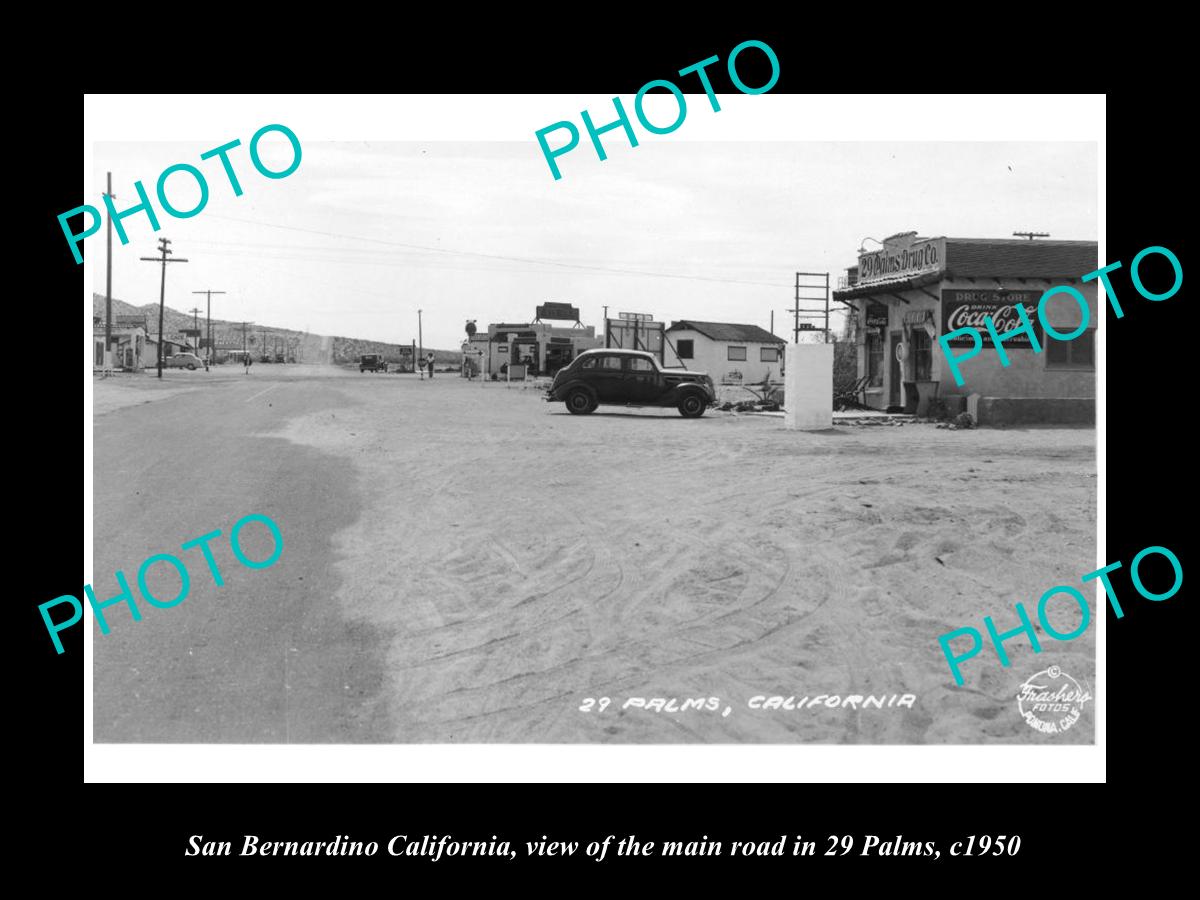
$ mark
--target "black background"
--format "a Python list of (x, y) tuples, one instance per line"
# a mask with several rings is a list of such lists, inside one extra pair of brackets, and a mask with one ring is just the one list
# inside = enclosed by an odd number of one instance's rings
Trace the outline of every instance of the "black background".
[[(23, 276), (11, 303), (21, 310), (21, 326), (9, 329), (9, 438), (18, 451), (10, 513), (21, 535), (11, 602), (22, 618), (29, 670), (19, 672), (20, 738), (30, 760), (14, 769), (35, 793), (20, 806), (26, 840), (65, 861), (83, 858), (92, 874), (123, 872), (134, 860), (188, 874), (188, 884), (237, 885), (249, 873), (451, 873), (516, 867), (526, 874), (604, 870), (618, 878), (652, 863), (677, 877), (737, 869), (749, 873), (857, 872), (865, 864), (920, 887), (948, 872), (972, 887), (989, 871), (1047, 863), (1064, 873), (1099, 865), (1095, 853), (1133, 854), (1141, 863), (1168, 854), (1170, 828), (1157, 826), (1152, 807), (1128, 822), (1087, 787), (1046, 785), (576, 786), (170, 786), (82, 784), (82, 626), (61, 634), (67, 653), (56, 656), (36, 608), (44, 600), (81, 590), (75, 531), (80, 482), (80, 410), (67, 400), (78, 387), (80, 275), (54, 217), (80, 204), (81, 92), (49, 75), (43, 90), (23, 96), (16, 116), (36, 133), (9, 225), (33, 230), (30, 240), (9, 243)], [(1107, 541), (1102, 558), (1126, 563), (1112, 578), (1127, 615), (1107, 618), (1109, 780), (1151, 805), (1191, 779), (1181, 734), (1193, 720), (1191, 677), (1180, 664), (1193, 640), (1186, 621), (1189, 566), (1181, 506), (1191, 482), (1189, 392), (1195, 333), (1183, 321), (1187, 288), (1161, 304), (1137, 297), (1128, 280), (1128, 261), (1146, 245), (1169, 246), (1188, 270), (1183, 229), (1188, 178), (1179, 102), (1161, 91), (1160, 49), (1143, 45), (1111, 75), (1083, 63), (1097, 45), (1077, 21), (1047, 17), (1021, 24), (1026, 47), (1034, 29), (1046, 55), (1020, 54), (1014, 67), (977, 45), (961, 46), (943, 66), (925, 42), (864, 12), (842, 26), (810, 31), (806, 20), (742, 27), (689, 12), (686, 28), (656, 29), (600, 10), (562, 9), (449, 32), (414, 26), (389, 39), (364, 37), (368, 23), (333, 26), (320, 42), (275, 41), (225, 36), (213, 48), (219, 61), (199, 62), (166, 53), (162, 73), (132, 70), (109, 52), (90, 70), (88, 91), (349, 91), (633, 94), (644, 83), (754, 38), (770, 43), (781, 61), (781, 78), (772, 93), (863, 91), (1108, 91), (1107, 259), (1126, 262), (1113, 279), (1126, 314), (1120, 321), (1107, 312)], [(337, 833), (384, 843), (394, 834), (452, 834), (458, 838), (589, 840), (633, 833), (644, 839), (777, 840), (779, 835), (874, 834), (947, 844), (972, 834), (1021, 834), (1025, 843), (1018, 857), (967, 861), (862, 858), (641, 860), (542, 860), (507, 863), (388, 859), (183, 859), (188, 834), (238, 842), (245, 832), (268, 839), (327, 840)], [(1170, 547), (1184, 564), (1185, 588), (1162, 604), (1138, 598), (1128, 579), (1128, 561), (1149, 544)], [(1171, 577), (1165, 561), (1151, 559), (1141, 572), (1148, 588), (1162, 590)], [(753, 86), (767, 80), (754, 50), (738, 59), (742, 78)], [(798, 748), (795, 779), (821, 777)], [(721, 64), (709, 69), (717, 93), (733, 91)], [(576, 109), (564, 96), (544, 125)], [(713, 773), (718, 778), (754, 777), (751, 768)], [(903, 778), (901, 766), (863, 775)], [(619, 21), (605, 34), (589, 18)], [(423, 777), (397, 767), (397, 782)], [(492, 769), (463, 777), (504, 778)], [(1063, 117), (1081, 115), (1065, 98)], [(99, 236), (83, 252), (104, 252)], [(1029, 780), (1042, 777), (1030, 757)]]

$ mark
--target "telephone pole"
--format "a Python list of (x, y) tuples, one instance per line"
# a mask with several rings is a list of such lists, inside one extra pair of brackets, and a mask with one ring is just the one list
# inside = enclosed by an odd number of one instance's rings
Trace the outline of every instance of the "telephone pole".
[(225, 291), (206, 290), (199, 291), (193, 291), (192, 294), (205, 294), (207, 297), (207, 322), (206, 326), (207, 340), (207, 348), (206, 361), (211, 361), (213, 354), (211, 319), (211, 296), (214, 294), (225, 294)]
[(159, 238), (159, 249), (162, 258), (144, 257), (139, 259), (143, 261), (160, 262), (162, 266), (162, 273), (160, 293), (160, 308), (157, 353), (157, 378), (162, 379), (163, 353), (163, 328), (165, 297), (165, 280), (166, 264), (171, 263), (187, 263), (187, 259), (168, 259), (168, 255), (174, 253), (168, 248), (171, 241), (165, 238)]
[(418, 308), (418, 356), (423, 355), (423, 344), (422, 321), (421, 317), (422, 315), (422, 310)]
[(195, 348), (198, 353), (200, 340), (199, 338), (198, 317), (199, 309), (194, 307), (190, 312), (192, 312), (194, 317), (193, 334), (192, 336), (194, 340)]
[(1012, 233), (1014, 236), (1021, 237), (1025, 237), (1031, 241), (1035, 238), (1040, 237), (1050, 237), (1050, 233), (1017, 231)]
[[(105, 307), (105, 352), (110, 354), (112, 346), (112, 216), (108, 217), (107, 238), (106, 302)], [(111, 171), (107, 175), (107, 191), (105, 195), (112, 199), (116, 199), (112, 192)]]

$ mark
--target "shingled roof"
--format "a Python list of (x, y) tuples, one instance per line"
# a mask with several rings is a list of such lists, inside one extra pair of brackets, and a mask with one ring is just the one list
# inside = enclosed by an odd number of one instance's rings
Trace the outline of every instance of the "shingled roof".
[(706, 322), (693, 320), (673, 321), (667, 331), (672, 331), (688, 329), (694, 330), (715, 341), (768, 343), (785, 344), (785, 340), (755, 325), (727, 323)]
[(946, 237), (945, 269), (958, 277), (1078, 278), (1095, 270), (1099, 267), (1097, 241), (1085, 241), (1002, 239), (971, 239)]

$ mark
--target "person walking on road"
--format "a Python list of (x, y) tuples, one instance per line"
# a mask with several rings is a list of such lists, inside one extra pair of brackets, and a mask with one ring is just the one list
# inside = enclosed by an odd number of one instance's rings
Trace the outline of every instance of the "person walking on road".
[(432, 351), (428, 353), (426, 361), (430, 380), (432, 380), (434, 376), (434, 366), (435, 358)]
[(252, 364), (252, 358), (248, 352), (244, 357), (245, 373), (249, 375), (250, 368)]

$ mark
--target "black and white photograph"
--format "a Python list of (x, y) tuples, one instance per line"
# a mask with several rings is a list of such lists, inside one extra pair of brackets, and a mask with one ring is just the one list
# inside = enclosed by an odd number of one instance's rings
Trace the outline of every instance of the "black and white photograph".
[[(555, 157), (532, 134), (573, 109), (562, 97), (531, 118), (528, 141), (334, 138), (261, 103), (207, 140), (96, 140), (89, 163), (87, 211), (63, 227), (86, 252), (91, 321), (92, 582), (86, 598), (92, 737), (99, 744), (1063, 745), (1095, 743), (1096, 621), (1097, 519), (1097, 327), (1106, 310), (1098, 289), (1101, 163), (1095, 141), (779, 139), (733, 129), (741, 108), (770, 98), (731, 96), (697, 139), (684, 139), (705, 96), (688, 94), (688, 121), (676, 135), (647, 134), (638, 122), (591, 136), (577, 114), (578, 146)], [(675, 100), (648, 96), (653, 121), (670, 120)], [(617, 112), (592, 104), (597, 124)]]

